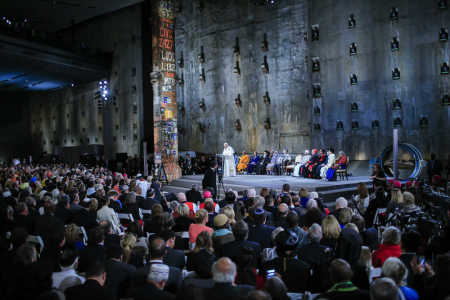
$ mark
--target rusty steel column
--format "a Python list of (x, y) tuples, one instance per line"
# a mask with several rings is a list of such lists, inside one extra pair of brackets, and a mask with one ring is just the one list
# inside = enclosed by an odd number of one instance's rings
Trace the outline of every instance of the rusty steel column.
[(175, 45), (175, 1), (171, 0), (159, 0), (153, 2), (152, 7), (152, 59), (153, 63), (152, 68), (151, 79), (153, 90), (153, 113), (155, 162), (162, 161), (168, 182), (181, 177), (181, 170), (178, 164), (178, 144), (177, 121), (176, 82), (175, 78), (176, 74)]

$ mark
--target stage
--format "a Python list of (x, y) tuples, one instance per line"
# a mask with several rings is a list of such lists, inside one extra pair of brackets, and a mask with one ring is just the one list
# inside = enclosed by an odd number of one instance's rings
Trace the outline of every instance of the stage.
[[(291, 187), (291, 191), (297, 192), (302, 187), (312, 191), (316, 191), (327, 202), (335, 200), (335, 197), (340, 196), (348, 197), (356, 193), (357, 184), (361, 182), (365, 183), (371, 188), (371, 179), (367, 176), (351, 176), (346, 180), (340, 180), (331, 182), (317, 179), (310, 179), (297, 177), (287, 176), (253, 175), (239, 175), (235, 177), (228, 177), (223, 179), (223, 187), (225, 190), (232, 189), (238, 191), (255, 188), (258, 192), (264, 187), (281, 191), (282, 185), (288, 183)], [(163, 188), (164, 191), (176, 193), (180, 192), (184, 192), (190, 189), (193, 184), (198, 184), (201, 190), (201, 184), (203, 175), (184, 176), (177, 180), (172, 181), (169, 185)], [(223, 191), (222, 186), (218, 184), (218, 189), (220, 189), (220, 194), (223, 198)]]

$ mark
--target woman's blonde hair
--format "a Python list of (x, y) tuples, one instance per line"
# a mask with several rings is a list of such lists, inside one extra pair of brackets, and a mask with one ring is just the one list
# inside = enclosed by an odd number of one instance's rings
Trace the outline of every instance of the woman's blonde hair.
[(136, 246), (137, 239), (135, 235), (131, 233), (127, 233), (124, 237), (121, 242), (122, 250), (123, 248), (124, 258), (124, 262), (128, 263), (132, 251)]
[(336, 239), (339, 237), (341, 230), (340, 226), (336, 218), (332, 215), (329, 215), (323, 219), (322, 222), (322, 228), (323, 238), (329, 238)]
[(413, 194), (409, 192), (404, 192), (403, 194), (404, 200), (404, 204), (407, 205), (415, 205), (415, 198)]
[(97, 199), (93, 198), (91, 198), (90, 201), (89, 207), (89, 211), (97, 211), (98, 207), (98, 203)]
[(396, 204), (403, 204), (404, 202), (404, 198), (402, 193), (401, 190), (397, 189), (393, 189), (391, 192), (391, 201)]
[(64, 232), (65, 239), (67, 244), (73, 244), (73, 243), (81, 241), (82, 231), (80, 227), (73, 223), (66, 225)]
[(195, 215), (195, 221), (197, 224), (201, 224), (202, 223), (204, 219), (208, 218), (208, 213), (205, 209), (201, 209), (197, 211)]
[(366, 246), (362, 246), (359, 260), (359, 265), (363, 266), (369, 271), (372, 266), (372, 256), (370, 248)]
[(189, 215), (189, 211), (190, 211), (188, 206), (187, 205), (183, 203), (184, 204), (179, 204), (176, 209), (176, 211), (180, 217), (181, 216), (188, 217)]
[(235, 217), (235, 213), (233, 208), (229, 206), (226, 206), (221, 209), (222, 213), (226, 215), (228, 218), (230, 222), (230, 224), (232, 224), (236, 223)]

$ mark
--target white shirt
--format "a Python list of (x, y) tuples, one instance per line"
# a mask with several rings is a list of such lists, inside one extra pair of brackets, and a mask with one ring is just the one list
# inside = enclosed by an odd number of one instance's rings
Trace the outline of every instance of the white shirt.
[(114, 228), (118, 229), (120, 226), (120, 221), (117, 215), (113, 209), (105, 205), (101, 209), (97, 211), (97, 219), (99, 222), (102, 221), (106, 220), (111, 222)]
[(86, 279), (82, 276), (78, 275), (71, 265), (70, 267), (62, 268), (62, 271), (58, 272), (53, 272), (52, 276), (52, 280), (53, 284), (52, 287), (57, 289), (60, 287), (61, 283), (65, 278), (72, 277), (76, 277), (80, 279), (81, 280), (81, 284), (84, 284), (85, 280)]
[(144, 197), (145, 199), (147, 195), (147, 192), (149, 188), (150, 185), (148, 181), (144, 180), (138, 180), (136, 184), (140, 187), (142, 192), (141, 192), (140, 196)]

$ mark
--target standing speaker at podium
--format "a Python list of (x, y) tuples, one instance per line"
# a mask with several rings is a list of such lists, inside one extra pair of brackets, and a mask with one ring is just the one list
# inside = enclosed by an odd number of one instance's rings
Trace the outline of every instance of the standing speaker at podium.
[(224, 148), (223, 152), (224, 158), (224, 162), (223, 177), (237, 176), (236, 175), (236, 171), (234, 155), (234, 149), (226, 143), (224, 143)]

